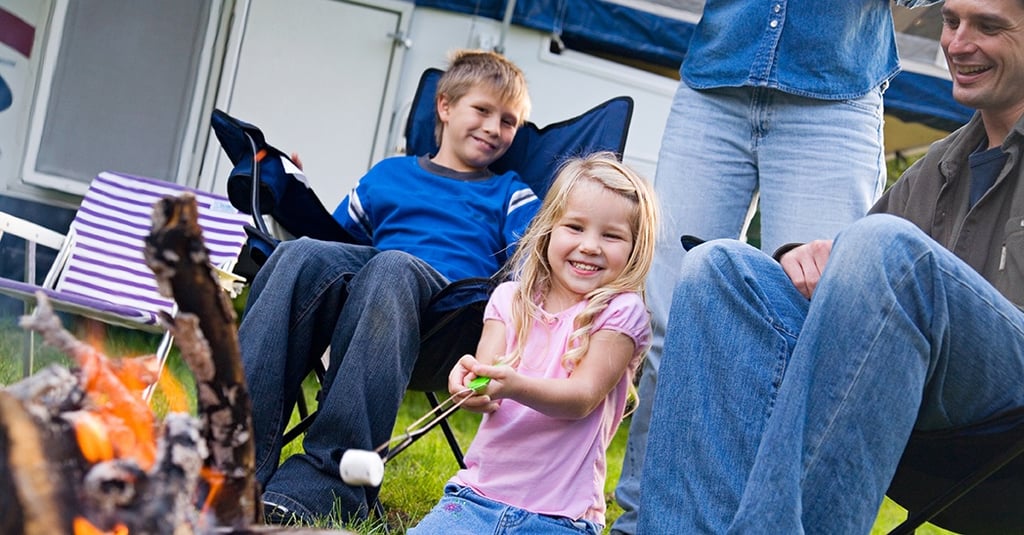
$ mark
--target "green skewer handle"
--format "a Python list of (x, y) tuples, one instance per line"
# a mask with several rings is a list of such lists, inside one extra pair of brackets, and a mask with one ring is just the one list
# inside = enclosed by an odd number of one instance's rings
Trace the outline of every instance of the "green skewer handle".
[(477, 392), (484, 387), (490, 382), (491, 378), (487, 377), (480, 376), (472, 380), (468, 383), (467, 387), (475, 392)]

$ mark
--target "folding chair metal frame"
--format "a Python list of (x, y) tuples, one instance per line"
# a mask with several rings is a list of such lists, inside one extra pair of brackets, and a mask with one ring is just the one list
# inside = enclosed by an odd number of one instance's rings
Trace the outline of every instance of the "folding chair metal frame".
[(907, 519), (891, 531), (890, 535), (912, 533), (926, 521), (959, 533), (1001, 533), (1024, 528), (1024, 410), (1017, 410), (961, 430), (931, 433), (913, 432), (887, 495), (909, 511)]
[[(5, 232), (26, 240), (26, 261), (25, 282), (0, 277), (0, 293), (23, 300), (28, 314), (35, 307), (37, 291), (46, 293), (54, 309), (93, 319), (108, 324), (164, 335), (156, 351), (161, 368), (170, 352), (173, 337), (159, 324), (158, 314), (162, 311), (174, 314), (174, 300), (159, 295), (156, 280), (142, 257), (143, 240), (152, 226), (152, 205), (163, 196), (190, 193), (196, 197), (211, 261), (223, 268), (217, 271), (225, 290), (236, 291), (241, 279), (228, 273), (246, 239), (242, 227), (248, 218), (233, 208), (225, 197), (158, 180), (104, 171), (94, 179), (85, 195), (66, 236), (9, 214), (0, 213), (0, 237)], [(59, 251), (42, 284), (35, 284), (36, 252), (39, 245)], [(32, 372), (34, 356), (33, 334), (26, 332), (22, 369), (26, 375)]]

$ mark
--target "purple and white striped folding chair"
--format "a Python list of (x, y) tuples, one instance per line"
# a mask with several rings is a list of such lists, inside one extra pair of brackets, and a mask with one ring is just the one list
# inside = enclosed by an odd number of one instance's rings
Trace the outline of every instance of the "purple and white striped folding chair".
[[(159, 311), (175, 314), (175, 301), (159, 294), (154, 276), (143, 258), (144, 239), (151, 231), (153, 206), (161, 198), (190, 192), (196, 197), (204, 240), (212, 263), (226, 274), (230, 272), (246, 239), (243, 225), (249, 222), (250, 217), (235, 210), (226, 197), (158, 180), (108, 172), (102, 172), (94, 179), (85, 195), (65, 237), (26, 221), (0, 213), (0, 232), (7, 231), (25, 238), (30, 249), (37, 244), (58, 249), (57, 258), (41, 286), (33, 283), (34, 267), (26, 270), (27, 282), (0, 278), (0, 293), (16, 297), (34, 306), (36, 291), (44, 291), (55, 309), (94, 319), (109, 324), (165, 334), (157, 351), (162, 366), (171, 348), (172, 337), (157, 323)], [(25, 370), (31, 372), (32, 348), (30, 343), (26, 346)], [(231, 281), (224, 288), (231, 290)], [(26, 255), (35, 256), (32, 249)]]

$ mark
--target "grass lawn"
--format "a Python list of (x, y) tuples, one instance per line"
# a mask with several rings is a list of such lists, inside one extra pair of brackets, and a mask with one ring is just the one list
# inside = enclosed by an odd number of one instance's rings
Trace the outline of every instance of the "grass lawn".
[[(361, 525), (349, 527), (361, 534), (403, 533), (428, 511), (441, 496), (444, 483), (458, 468), (441, 431), (433, 430), (387, 465), (381, 499), (385, 509), (385, 518), (371, 520)], [(153, 335), (118, 329), (91, 332), (78, 328), (75, 333), (82, 339), (94, 340), (108, 355), (117, 356), (145, 354), (155, 349), (158, 338)], [(10, 321), (0, 323), (0, 385), (10, 384), (21, 377), (22, 334)], [(618, 478), (626, 440), (628, 419), (618, 431), (608, 453), (608, 478), (605, 491), (608, 502), (607, 518), (609, 526), (622, 512), (611, 497)], [(425, 396), (418, 392), (409, 392), (399, 414), (395, 433), (400, 433), (411, 423), (429, 410)], [(887, 499), (881, 509), (872, 534), (884, 534), (905, 519), (907, 513)], [(462, 412), (454, 414), (450, 421), (463, 447), (469, 444), (479, 421), (479, 415)], [(190, 393), (193, 389), (191, 374), (174, 352), (167, 371), (174, 375)], [(37, 347), (35, 370), (51, 363), (65, 363), (64, 358), (50, 349)], [(168, 403), (158, 391), (152, 403), (159, 414), (167, 412)], [(918, 534), (946, 534), (950, 532), (926, 524)], [(307, 396), (312, 403), (316, 384), (311, 380), (306, 385)], [(284, 454), (289, 455), (301, 447), (297, 441), (289, 445)], [(324, 528), (336, 525), (331, 519), (324, 519)], [(193, 412), (194, 396), (188, 403)]]

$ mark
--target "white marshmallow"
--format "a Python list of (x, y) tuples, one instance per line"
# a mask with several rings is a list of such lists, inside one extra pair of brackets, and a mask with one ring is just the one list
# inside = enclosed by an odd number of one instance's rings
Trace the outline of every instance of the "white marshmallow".
[(381, 484), (384, 472), (384, 461), (377, 452), (353, 449), (347, 449), (343, 455), (339, 467), (340, 476), (346, 484), (354, 486), (377, 486)]

